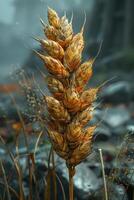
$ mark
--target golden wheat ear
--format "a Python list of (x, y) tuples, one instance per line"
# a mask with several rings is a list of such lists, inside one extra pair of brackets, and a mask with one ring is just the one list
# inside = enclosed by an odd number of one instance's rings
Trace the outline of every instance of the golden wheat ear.
[(70, 200), (73, 200), (72, 178), (75, 173), (75, 166), (81, 162), (91, 153), (92, 141), (93, 136), (96, 126), (88, 127), (84, 128), (93, 117), (93, 111), (95, 108), (93, 104), (97, 97), (97, 94), (100, 88), (100, 87), (95, 88), (91, 88), (84, 90), (93, 73), (93, 64), (100, 51), (100, 48), (96, 57), (85, 62), (81, 63), (82, 58), (82, 54), (84, 47), (84, 39), (83, 34), (86, 21), (86, 16), (80, 32), (76, 34), (73, 33), (72, 24), (72, 18), (70, 22), (69, 22), (66, 15), (59, 17), (56, 11), (48, 7), (48, 25), (45, 24), (42, 19), (40, 20), (43, 26), (44, 33), (47, 39), (43, 39), (35, 38), (41, 45), (43, 52), (47, 53), (47, 55), (34, 51), (39, 58), (43, 61), (45, 68), (49, 71), (49, 76), (46, 78), (48, 87), (52, 96), (45, 96), (45, 103), (46, 103), (49, 115), (46, 124), (48, 134), (54, 150), (58, 155), (64, 159), (69, 170), (69, 186)]
[[(91, 88), (84, 90), (85, 87), (92, 76), (93, 72), (92, 67), (95, 59), (91, 59), (81, 64), (82, 53), (84, 48), (84, 41), (83, 34), (86, 21), (86, 15), (80, 32), (75, 35), (73, 34), (72, 23), (72, 18), (70, 23), (64, 14), (64, 17), (59, 17), (56, 11), (48, 7), (48, 26), (41, 20), (44, 30), (47, 39), (43, 39), (35, 38), (41, 45), (43, 49), (48, 55), (41, 54), (35, 51), (38, 57), (43, 61), (44, 65), (48, 70), (50, 74), (47, 79), (47, 84), (52, 96), (46, 96), (46, 102), (49, 114), (49, 128), (51, 123), (52, 133), (48, 135), (50, 137), (55, 150), (57, 154), (62, 156), (66, 161), (68, 165), (74, 166), (81, 162), (91, 151), (91, 141), (94, 130), (94, 128), (90, 127), (85, 132), (84, 127), (92, 118), (93, 103), (96, 99), (99, 88)], [(61, 146), (60, 149), (55, 138), (55, 137), (59, 138), (58, 142)], [(82, 141), (86, 143), (81, 147), (81, 144)], [(58, 126), (52, 126), (52, 124), (56, 124), (57, 121)], [(60, 143), (61, 134), (63, 137)], [(83, 152), (85, 147), (85, 153)]]

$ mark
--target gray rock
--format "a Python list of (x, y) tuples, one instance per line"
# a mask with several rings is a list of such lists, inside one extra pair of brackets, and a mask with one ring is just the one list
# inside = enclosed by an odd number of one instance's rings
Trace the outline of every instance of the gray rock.
[[(116, 136), (114, 137), (120, 136), (118, 137), (125, 135), (127, 133), (127, 129), (125, 125), (120, 125), (122, 126), (115, 127), (111, 129), (112, 135)], [(115, 139), (116, 139), (116, 138), (115, 137)]]
[(128, 200), (126, 192), (124, 187), (122, 186), (124, 185), (116, 185), (116, 184), (112, 187), (111, 196), (112, 198), (110, 199), (117, 200), (123, 200), (121, 199), (125, 200)]
[[(100, 186), (100, 182), (99, 180), (92, 170), (88, 168), (86, 164), (84, 163), (82, 163), (76, 167), (76, 171), (77, 173), (74, 177), (74, 185), (77, 196), (79, 200), (85, 200), (89, 199)], [(60, 171), (63, 177), (68, 181), (68, 174), (67, 170), (65, 166), (65, 163), (61, 164), (60, 164), (58, 168), (58, 171)]]
[(100, 95), (104, 102), (117, 103), (121, 103), (125, 102), (126, 103), (130, 101), (132, 97), (131, 93), (132, 95), (130, 84), (128, 82), (124, 81), (119, 81), (121, 82), (114, 83), (103, 89), (101, 95)]
[(110, 138), (111, 134), (111, 132), (109, 128), (103, 125), (102, 125), (98, 127), (97, 127), (94, 134), (95, 138), (95, 141), (98, 141), (96, 142), (101, 141), (106, 141)]
[[(108, 187), (108, 199), (111, 200), (128, 200), (127, 194), (123, 185), (119, 185), (111, 183), (107, 183)], [(102, 186), (101, 190), (96, 192), (94, 196), (94, 200), (98, 200), (105, 199), (104, 194), (104, 187)]]
[(127, 125), (126, 129), (128, 130), (126, 131), (133, 132), (134, 132), (134, 124), (129, 125), (131, 124)]
[(74, 178), (74, 183), (76, 187), (80, 192), (81, 190), (81, 193), (79, 192), (80, 197), (78, 198), (82, 199), (86, 199), (90, 197), (99, 187), (100, 186), (99, 181), (96, 176), (93, 172), (93, 171), (88, 168), (87, 167), (83, 162), (82, 164), (78, 165), (77, 169), (76, 167), (77, 174)]
[(3, 148), (0, 148), (0, 157), (4, 155), (5, 155), (6, 152), (5, 151)]
[(124, 107), (113, 107), (115, 108), (110, 108), (101, 115), (102, 118), (104, 123), (108, 125), (108, 126), (112, 128), (116, 128), (122, 125), (123, 125), (128, 122), (130, 118), (130, 114), (126, 108)]

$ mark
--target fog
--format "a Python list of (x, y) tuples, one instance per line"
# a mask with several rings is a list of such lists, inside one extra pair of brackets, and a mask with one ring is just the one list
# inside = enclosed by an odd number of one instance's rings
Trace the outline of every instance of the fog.
[(84, 13), (90, 12), (92, 5), (93, 0), (84, 0), (84, 4), (82, 0), (74, 0), (72, 5), (72, 0), (42, 0), (1, 0), (0, 5), (0, 48), (1, 46), (0, 55), (0, 80), (3, 81), (6, 76), (7, 76), (17, 68), (20, 68), (27, 58), (32, 49), (37, 47), (37, 43), (33, 40), (32, 36), (40, 36), (42, 33), (41, 29), (41, 25), (39, 21), (40, 17), (45, 21), (47, 16), (47, 7), (49, 6), (57, 10), (60, 14), (67, 13), (70, 18), (73, 12), (74, 16), (75, 31), (79, 30), (79, 29), (83, 22), (84, 18)]

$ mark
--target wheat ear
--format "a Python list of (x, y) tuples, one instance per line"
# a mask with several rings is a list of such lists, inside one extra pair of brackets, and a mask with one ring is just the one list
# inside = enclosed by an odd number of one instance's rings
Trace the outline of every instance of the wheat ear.
[(95, 101), (99, 88), (92, 88), (85, 90), (85, 87), (92, 75), (92, 66), (94, 62), (94, 59), (90, 59), (83, 63), (81, 63), (82, 53), (84, 47), (83, 26), (79, 33), (75, 34), (73, 33), (72, 24), (72, 20), (70, 23), (65, 15), (60, 18), (54, 9), (48, 8), (48, 26), (42, 23), (44, 32), (47, 38), (48, 39), (36, 39), (41, 45), (43, 49), (48, 55), (42, 53), (36, 52), (36, 54), (40, 57), (44, 64), (50, 74), (47, 79), (48, 87), (52, 95), (52, 96), (44, 96), (49, 115), (47, 125), (48, 133), (54, 149), (57, 154), (61, 157), (66, 160), (66, 165), (69, 171), (69, 183), (70, 200), (73, 200), (73, 177), (75, 173), (75, 166), (84, 160), (91, 152), (92, 139), (94, 131), (96, 126), (85, 128), (85, 125), (87, 125), (88, 121), (92, 119), (93, 103)]

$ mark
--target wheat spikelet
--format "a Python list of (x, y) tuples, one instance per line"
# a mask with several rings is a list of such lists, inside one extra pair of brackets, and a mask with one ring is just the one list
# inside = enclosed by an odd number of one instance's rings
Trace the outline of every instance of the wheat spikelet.
[(61, 82), (57, 79), (53, 77), (51, 77), (51, 76), (47, 78), (47, 81), (48, 87), (50, 91), (57, 100), (62, 100), (63, 98), (65, 89), (62, 83), (63, 82)]
[(47, 25), (44, 27), (44, 32), (47, 38), (51, 40), (56, 41), (57, 33), (58, 32), (53, 26)]
[(62, 47), (56, 42), (52, 40), (47, 40), (35, 38), (39, 43), (40, 41), (40, 43), (42, 47), (48, 54), (54, 58), (61, 60), (63, 59), (64, 55), (64, 51)]
[(81, 124), (81, 126), (85, 126), (92, 118), (93, 116), (93, 112), (94, 108), (92, 106), (91, 108), (89, 107), (83, 111), (80, 112), (76, 114), (74, 119), (73, 120), (74, 123), (78, 123), (77, 122)]
[(64, 61), (64, 65), (70, 72), (76, 69), (79, 65), (81, 61), (82, 53), (83, 47), (84, 49), (84, 44), (83, 35), (82, 33), (78, 33), (72, 40), (70, 45), (68, 47), (65, 52)]
[(49, 7), (48, 10), (48, 18), (49, 24), (56, 28), (58, 28), (60, 24), (59, 21), (60, 20), (58, 16), (58, 15), (55, 10), (54, 10)]
[(75, 77), (75, 82), (76, 88), (78, 92), (82, 92), (83, 90), (83, 89), (91, 77), (92, 75), (92, 71), (93, 59), (89, 59), (91, 60), (87, 61), (80, 65), (80, 66), (76, 72)]
[(96, 99), (99, 88), (90, 88), (84, 91), (85, 87), (92, 75), (92, 66), (95, 59), (91, 59), (81, 64), (82, 52), (84, 47), (83, 26), (80, 32), (75, 35), (72, 28), (72, 23), (64, 16), (60, 18), (57, 13), (53, 10), (49, 8), (48, 11), (48, 19), (49, 25), (43, 24), (44, 32), (48, 40), (40, 39), (36, 40), (41, 44), (42, 48), (46, 51), (48, 55), (41, 54), (37, 52), (36, 53), (42, 60), (49, 73), (51, 74), (47, 79), (48, 87), (52, 95), (53, 96), (45, 96), (45, 100), (49, 114), (49, 118), (47, 123), (48, 133), (54, 149), (57, 153), (60, 156), (66, 160), (67, 166), (71, 166), (72, 170), (78, 164), (84, 160), (91, 152), (92, 140), (93, 134), (96, 126), (90, 127), (85, 129), (85, 125), (92, 119), (94, 110), (93, 103)]
[(70, 116), (66, 108), (63, 108), (65, 107), (61, 104), (63, 103), (61, 103), (53, 97), (49, 96), (46, 96), (45, 98), (48, 110), (50, 114), (53, 119), (61, 121), (66, 121), (67, 123), (70, 119)]

